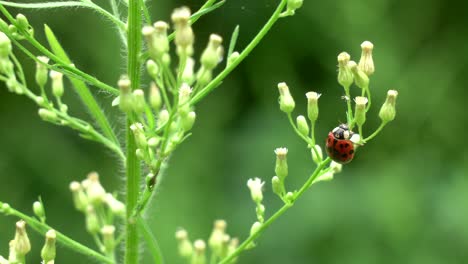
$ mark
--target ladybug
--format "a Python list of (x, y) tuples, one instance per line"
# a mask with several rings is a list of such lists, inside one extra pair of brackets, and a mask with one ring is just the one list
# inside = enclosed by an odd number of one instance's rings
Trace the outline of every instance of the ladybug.
[(353, 159), (355, 151), (354, 147), (354, 143), (350, 140), (353, 135), (355, 135), (349, 128), (346, 124), (341, 124), (330, 132), (329, 132), (326, 143), (326, 150), (329, 157), (337, 163), (344, 164), (349, 163)]

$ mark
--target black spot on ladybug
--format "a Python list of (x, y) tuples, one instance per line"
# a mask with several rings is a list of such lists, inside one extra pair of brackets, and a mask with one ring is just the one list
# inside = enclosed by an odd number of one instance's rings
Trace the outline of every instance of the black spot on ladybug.
[(349, 153), (351, 156), (354, 152), (354, 150), (350, 150)]
[(333, 141), (333, 145), (335, 145), (338, 141), (339, 140), (335, 139)]
[(341, 157), (345, 159), (346, 157), (347, 159), (348, 154), (342, 154)]

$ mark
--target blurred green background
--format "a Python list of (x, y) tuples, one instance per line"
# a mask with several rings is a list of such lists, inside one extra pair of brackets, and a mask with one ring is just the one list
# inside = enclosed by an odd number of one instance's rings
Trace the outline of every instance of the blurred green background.
[[(290, 176), (287, 183), (290, 189), (298, 188), (313, 169), (309, 151), (293, 132), (277, 105), (277, 82), (288, 82), (297, 103), (296, 114), (305, 114), (305, 92), (312, 90), (322, 93), (317, 136), (319, 141), (324, 141), (328, 131), (345, 119), (345, 104), (340, 98), (343, 92), (336, 82), (336, 55), (347, 50), (355, 61), (359, 59), (361, 42), (368, 39), (375, 44), (374, 56), (376, 71), (371, 81), (374, 106), (368, 116), (365, 133), (370, 134), (379, 124), (377, 113), (388, 89), (398, 89), (397, 117), (377, 138), (360, 149), (354, 160), (332, 182), (317, 184), (285, 215), (272, 225), (261, 238), (257, 248), (242, 255), (239, 263), (341, 263), (466, 263), (468, 258), (468, 155), (463, 142), (468, 119), (466, 113), (468, 58), (468, 20), (466, 13), (468, 2), (433, 0), (363, 0), (307, 1), (294, 17), (280, 20), (254, 52), (224, 82), (218, 89), (197, 106), (198, 119), (191, 138), (178, 149), (170, 161), (170, 166), (148, 214), (148, 221), (158, 238), (167, 263), (181, 263), (176, 253), (175, 229), (184, 226), (192, 239), (209, 237), (214, 219), (228, 220), (228, 233), (245, 239), (256, 217), (246, 184), (248, 178), (259, 177), (267, 182), (265, 200), (268, 216), (281, 205), (271, 192), (269, 182), (274, 173), (274, 147), (289, 147)], [(70, 181), (83, 179), (89, 171), (98, 171), (107, 190), (123, 191), (123, 168), (102, 146), (80, 139), (75, 132), (40, 121), (35, 105), (24, 97), (8, 93), (2, 85), (0, 91), (0, 199), (29, 214), (33, 202), (40, 194), (45, 203), (49, 224), (90, 246), (93, 240), (84, 232), (84, 218), (73, 208), (68, 186)], [(37, 37), (45, 43), (41, 25), (47, 23), (56, 33), (78, 67), (112, 85), (125, 70), (125, 56), (112, 25), (89, 10), (76, 9), (45, 11), (24, 11), (36, 29)], [(278, 0), (229, 0), (221, 9), (202, 18), (194, 27), (198, 52), (204, 47), (211, 31), (225, 36), (226, 42), (236, 24), (240, 25), (239, 49), (243, 48), (265, 22), (276, 6)], [(203, 1), (148, 1), (154, 19), (168, 20), (172, 9), (185, 3), (196, 11)], [(15, 218), (0, 216), (0, 255), (8, 255), (8, 242), (13, 236)], [(94, 90), (123, 139), (122, 116), (110, 107), (111, 97)], [(58, 263), (88, 263), (89, 260), (62, 247), (58, 249)], [(74, 115), (88, 118), (75, 94), (69, 92), (64, 99)], [(29, 262), (37, 262), (43, 238), (30, 231), (34, 246)], [(32, 83), (34, 62), (21, 56)], [(151, 263), (146, 253), (144, 263)]]

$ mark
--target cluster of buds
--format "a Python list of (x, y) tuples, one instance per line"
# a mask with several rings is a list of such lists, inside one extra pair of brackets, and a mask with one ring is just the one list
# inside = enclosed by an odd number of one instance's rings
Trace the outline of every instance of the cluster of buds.
[[(208, 240), (208, 244), (210, 251), (212, 260), (220, 260), (233, 253), (238, 246), (239, 242), (238, 238), (232, 238), (226, 232), (227, 223), (223, 220), (216, 220), (211, 234)], [(178, 249), (179, 255), (189, 263), (194, 264), (207, 264), (207, 256), (206, 248), (207, 246), (205, 241), (201, 239), (196, 240), (192, 243), (189, 238), (187, 230), (181, 229), (176, 232), (176, 238), (178, 242)], [(235, 263), (237, 259), (233, 259), (230, 263)]]
[(87, 231), (94, 236), (100, 234), (102, 238), (102, 242), (100, 250), (105, 253), (110, 253), (114, 251), (116, 245), (114, 233), (115, 233), (115, 227), (113, 221), (115, 215), (124, 219), (126, 212), (125, 205), (112, 194), (107, 192), (101, 184), (99, 180), (99, 176), (95, 171), (88, 174), (86, 179), (81, 182), (74, 181), (70, 183), (70, 189), (72, 193), (75, 208), (85, 215), (86, 225)]
[[(28, 235), (26, 231), (26, 221), (21, 220), (16, 223), (16, 230), (15, 234), (14, 239), (9, 242), (9, 254), (7, 259), (0, 255), (0, 264), (21, 264), (26, 263), (26, 256), (31, 250), (31, 243), (29, 239)], [(41, 251), (41, 257), (44, 264), (54, 264), (55, 259), (56, 255), (56, 232), (53, 230), (48, 230), (45, 235), (45, 243)]]
[(0, 19), (0, 31), (10, 34), (13, 39), (18, 40), (22, 40), (24, 39), (26, 35), (33, 36), (34, 34), (34, 30), (30, 24), (29, 23), (28, 19), (22, 14), (20, 13), (16, 15), (15, 21), (16, 23), (10, 25), (4, 21), (5, 20)]
[(288, 175), (288, 167), (287, 158), (288, 148), (278, 148), (274, 150), (276, 157), (275, 168), (275, 172), (276, 176), (272, 177), (272, 186), (273, 192), (281, 198), (284, 202), (289, 204), (294, 202), (294, 197), (292, 192), (287, 192), (285, 185), (285, 180)]
[(5, 82), (7, 87), (9, 91), (19, 94), (23, 94), (24, 90), (18, 81), (14, 69), (14, 65), (11, 59), (12, 53), (12, 44), (10, 38), (4, 33), (0, 31), (0, 74), (4, 75), (6, 78)]
[(288, 0), (287, 2), (286, 11), (285, 11), (280, 15), (281, 17), (290, 16), (294, 15), (296, 10), (302, 7), (303, 3), (303, 0)]

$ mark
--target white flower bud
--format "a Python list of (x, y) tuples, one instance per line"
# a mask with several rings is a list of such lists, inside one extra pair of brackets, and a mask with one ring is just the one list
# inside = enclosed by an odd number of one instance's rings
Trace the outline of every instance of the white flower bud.
[(105, 202), (112, 212), (113, 213), (122, 217), (126, 216), (125, 215), (126, 209), (125, 204), (115, 198), (112, 194), (108, 193), (107, 193), (105, 198)]
[(361, 57), (359, 63), (359, 68), (368, 76), (372, 75), (375, 71), (374, 63), (372, 58), (373, 44), (369, 41), (364, 41), (361, 45), (362, 50)]
[(322, 150), (320, 146), (321, 145), (315, 145), (315, 149), (313, 148), (311, 148), (312, 159), (316, 164), (320, 163), (323, 159), (323, 155)]
[(51, 72), (50, 70), (50, 77), (52, 81), (52, 91), (55, 97), (62, 97), (64, 92), (63, 79), (63, 74), (52, 70)]
[(177, 47), (177, 53), (180, 55), (185, 55), (190, 56), (193, 52), (194, 34), (192, 29), (189, 23), (189, 21), (191, 14), (189, 7), (182, 7), (174, 10), (172, 14), (171, 18), (174, 24), (175, 32), (175, 43)]
[(178, 249), (179, 255), (185, 258), (191, 258), (193, 253), (193, 247), (188, 237), (188, 234), (186, 230), (182, 229), (181, 229), (176, 232), (176, 235), (175, 235), (178, 242)]
[(22, 258), (31, 250), (31, 245), (26, 230), (26, 222), (22, 220), (21, 220), (16, 223), (16, 231), (14, 241), (14, 249), (17, 257)]
[(115, 226), (111, 225), (106, 225), (101, 228), (101, 232), (103, 240), (104, 248), (107, 253), (113, 253), (114, 249), (116, 245), (115, 240)]
[(288, 173), (287, 157), (288, 149), (287, 148), (278, 148), (274, 151), (276, 155), (275, 174), (276, 172), (276, 174), (283, 183)]
[(162, 105), (162, 100), (161, 95), (159, 89), (155, 83), (153, 82), (152, 81), (150, 88), (150, 92), (149, 101), (152, 108), (158, 112)]
[(354, 80), (353, 74), (348, 64), (350, 60), (350, 56), (347, 52), (343, 52), (338, 55), (338, 83), (344, 87), (345, 89), (349, 89), (349, 88), (352, 84)]
[(281, 111), (282, 111), (289, 114), (293, 111), (295, 107), (295, 103), (293, 98), (290, 93), (289, 89), (286, 83), (283, 82), (278, 84), (278, 89), (280, 94), (279, 101)]
[(36, 82), (40, 87), (44, 87), (47, 82), (48, 76), (48, 70), (46, 66), (43, 64), (48, 64), (49, 60), (49, 58), (43, 56), (39, 56), (36, 58), (40, 61), (36, 63), (36, 74), (35, 76)]
[(11, 54), (12, 50), (11, 40), (9, 39), (7, 35), (2, 32), (0, 32), (0, 58), (9, 58), (7, 57)]
[(206, 245), (204, 241), (200, 239), (194, 242), (194, 247), (193, 245), (194, 251), (191, 261), (191, 264), (206, 264)]
[(226, 227), (227, 225), (225, 220), (217, 220), (214, 222), (214, 226), (212, 232), (208, 241), (208, 244), (213, 252), (217, 255), (219, 256), (221, 253), (222, 248), (223, 244), (223, 240), (225, 233)]
[(88, 205), (88, 206), (85, 213), (86, 219), (86, 227), (87, 231), (91, 234), (97, 234), (100, 230), (100, 226), (98, 217), (93, 206), (92, 205)]
[(38, 111), (39, 116), (45, 121), (55, 123), (59, 121), (58, 117), (56, 113), (50, 110), (44, 108), (40, 108)]
[(147, 141), (143, 125), (140, 123), (135, 123), (130, 126), (130, 128), (132, 131), (135, 137), (135, 141), (138, 148), (140, 148), (144, 149), (148, 146)]
[(70, 189), (72, 193), (73, 197), (74, 204), (76, 209), (80, 211), (84, 212), (88, 205), (88, 198), (83, 189), (81, 184), (78, 182), (74, 181), (70, 183)]
[(137, 113), (142, 113), (144, 112), (146, 107), (146, 103), (145, 98), (144, 91), (140, 89), (137, 89), (133, 91), (133, 110)]
[(300, 133), (304, 136), (307, 137), (309, 133), (309, 127), (307, 122), (304, 116), (303, 115), (299, 115), (296, 120), (297, 128)]
[(396, 114), (395, 103), (396, 105), (396, 100), (398, 93), (397, 91), (393, 90), (389, 90), (387, 93), (386, 101), (385, 102), (382, 106), (379, 113), (379, 116), (382, 121), (382, 122), (386, 123), (391, 121), (395, 119)]
[(366, 104), (368, 103), (368, 99), (365, 97), (361, 97), (359, 96), (355, 98), (355, 104), (356, 102), (355, 109), (355, 115), (354, 119), (356, 123), (358, 126), (362, 126), (365, 123), (366, 119)]
[(43, 204), (39, 201), (35, 201), (33, 204), (33, 211), (36, 216), (42, 221), (46, 220), (45, 219), (45, 212)]
[(106, 193), (105, 190), (101, 184), (99, 180), (99, 176), (97, 172), (92, 172), (88, 174), (87, 178), (89, 182), (89, 184), (86, 188), (86, 192), (88, 196), (90, 202), (95, 205), (98, 205), (104, 202), (106, 197)]
[(321, 95), (315, 92), (307, 92), (306, 94), (308, 105), (307, 104), (307, 109), (308, 117), (311, 122), (315, 122), (318, 118), (319, 112), (318, 103), (318, 99), (319, 99)]
[(348, 67), (350, 68), (353, 74), (355, 83), (356, 85), (357, 86), (362, 89), (367, 89), (369, 85), (369, 78), (358, 66), (355, 61), (349, 61), (348, 63)]
[(253, 179), (249, 179), (247, 183), (248, 188), (250, 189), (251, 195), (253, 201), (258, 204), (262, 202), (263, 198), (263, 196), (262, 189), (265, 182), (262, 182), (261, 179), (257, 178)]
[(222, 44), (222, 39), (219, 35), (213, 34), (211, 34), (210, 37), (209, 42), (201, 57), (201, 63), (206, 70), (213, 70), (217, 65), (220, 62), (221, 58), (219, 57), (220, 53), (220, 49), (222, 49), (221, 42)]
[(44, 262), (45, 263), (49, 263), (49, 261), (51, 261), (55, 260), (56, 254), (56, 232), (53, 230), (48, 230), (45, 236), (45, 243), (41, 251), (41, 257)]

